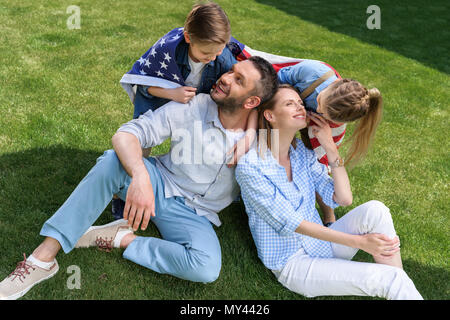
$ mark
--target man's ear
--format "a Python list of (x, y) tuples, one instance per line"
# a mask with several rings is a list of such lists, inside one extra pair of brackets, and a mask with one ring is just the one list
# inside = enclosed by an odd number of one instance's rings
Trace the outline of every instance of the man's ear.
[(191, 41), (189, 36), (187, 32), (188, 31), (185, 31), (183, 32), (184, 36), (185, 42), (189, 44)]
[(260, 105), (261, 101), (261, 98), (257, 96), (251, 96), (246, 99), (244, 104), (244, 108), (248, 109), (252, 109)]

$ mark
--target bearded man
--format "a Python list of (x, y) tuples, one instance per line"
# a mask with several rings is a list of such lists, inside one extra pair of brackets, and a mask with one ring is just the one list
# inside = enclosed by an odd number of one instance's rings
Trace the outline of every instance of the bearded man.
[[(221, 267), (221, 248), (212, 224), (220, 226), (218, 213), (230, 204), (239, 193), (233, 167), (227, 166), (227, 146), (232, 145), (244, 135), (249, 115), (252, 110), (272, 97), (277, 87), (277, 76), (272, 66), (261, 57), (253, 57), (235, 64), (230, 71), (222, 76), (210, 94), (198, 94), (187, 104), (171, 102), (153, 112), (149, 111), (142, 116), (123, 125), (112, 138), (113, 150), (106, 151), (61, 207), (44, 224), (40, 233), (45, 239), (0, 285), (0, 299), (18, 299), (36, 284), (53, 276), (59, 269), (55, 258), (61, 247), (66, 254), (74, 248), (98, 246), (104, 249), (124, 248), (123, 257), (154, 271), (192, 281), (208, 283), (218, 279)], [(124, 218), (102, 226), (91, 227), (106, 207), (115, 193), (125, 201)], [(171, 138), (171, 151), (164, 155), (147, 158), (142, 158), (142, 149), (153, 147), (162, 143)], [(150, 221), (154, 222), (163, 238), (135, 236), (134, 232), (140, 227), (145, 231)], [(192, 138), (189, 142), (179, 140), (180, 136)], [(190, 161), (173, 161), (181, 157)]]

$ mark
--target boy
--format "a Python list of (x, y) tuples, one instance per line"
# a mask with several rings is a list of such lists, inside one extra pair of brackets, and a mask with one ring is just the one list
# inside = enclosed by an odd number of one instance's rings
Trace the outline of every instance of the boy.
[[(160, 39), (135, 63), (130, 71), (122, 77), (121, 83), (129, 95), (135, 107), (133, 118), (137, 118), (148, 110), (155, 110), (171, 100), (186, 104), (196, 93), (209, 93), (213, 85), (222, 74), (229, 71), (236, 60), (227, 45), (231, 37), (231, 28), (227, 15), (217, 3), (196, 4), (186, 18), (184, 28), (175, 28)], [(135, 94), (130, 88), (137, 85)]]

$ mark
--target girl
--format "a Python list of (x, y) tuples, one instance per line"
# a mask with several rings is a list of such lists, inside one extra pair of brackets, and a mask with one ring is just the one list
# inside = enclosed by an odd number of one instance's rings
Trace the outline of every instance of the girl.
[[(304, 102), (306, 110), (320, 115), (328, 121), (333, 131), (333, 138), (336, 144), (340, 145), (344, 137), (346, 124), (348, 122), (358, 121), (355, 129), (351, 138), (352, 143), (344, 163), (354, 165), (365, 156), (382, 116), (382, 97), (379, 90), (375, 88), (368, 90), (357, 81), (349, 79), (341, 79), (339, 74), (330, 66), (322, 62), (314, 60), (305, 60), (295, 65), (282, 68), (278, 73), (279, 82), (283, 84), (290, 84), (299, 90), (301, 98)], [(321, 163), (328, 165), (328, 160), (325, 151), (313, 133), (311, 128), (301, 130), (302, 139), (307, 147), (314, 150)], [(334, 211), (328, 207), (317, 197), (319, 205), (324, 215), (324, 222), (327, 227), (335, 220)]]
[[(332, 208), (341, 205), (350, 205), (353, 200), (348, 177), (331, 134), (331, 129), (327, 121), (320, 116), (311, 114), (311, 119), (316, 123), (310, 127), (327, 154), (333, 179), (329, 176), (325, 166), (319, 163), (313, 151), (307, 149), (301, 141), (295, 138), (296, 132), (307, 126), (306, 111), (296, 90), (289, 86), (281, 86), (274, 97), (259, 110), (260, 128), (267, 128), (267, 136), (259, 134), (258, 147), (250, 150), (238, 163), (236, 174), (249, 219), (249, 226), (257, 248), (259, 257), (267, 268), (271, 269), (280, 283), (289, 289), (308, 297), (328, 295), (354, 295), (375, 296), (391, 299), (423, 299), (411, 280), (403, 270), (398, 239), (393, 224), (389, 209), (379, 201), (370, 201), (354, 209), (338, 220), (329, 229), (323, 226), (315, 206), (315, 192), (321, 196), (325, 204)], [(372, 255), (376, 263), (366, 263), (350, 261), (360, 248)]]

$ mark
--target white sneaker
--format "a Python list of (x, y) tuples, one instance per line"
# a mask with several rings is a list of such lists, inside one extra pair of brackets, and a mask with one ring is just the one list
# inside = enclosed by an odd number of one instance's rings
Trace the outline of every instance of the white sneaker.
[(0, 283), (0, 300), (16, 300), (24, 295), (35, 285), (54, 276), (58, 272), (59, 268), (56, 258), (53, 265), (49, 269), (45, 269), (38, 266), (27, 260), (24, 253), (24, 260), (18, 263), (14, 271)]
[(114, 245), (114, 241), (119, 231), (129, 231), (126, 233), (133, 233), (132, 228), (128, 224), (128, 220), (120, 219), (104, 225), (100, 226), (94, 226), (90, 227), (78, 241), (75, 246), (75, 248), (81, 248), (92, 247), (97, 246), (100, 250), (111, 251), (113, 247), (119, 247)]

